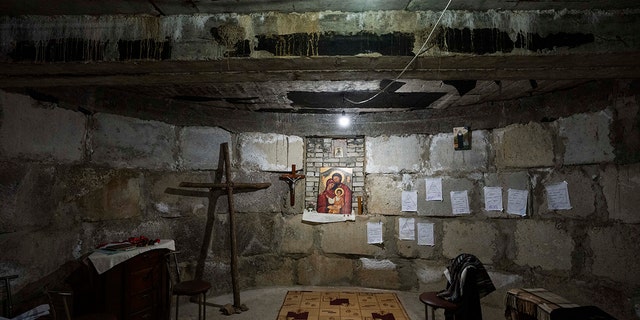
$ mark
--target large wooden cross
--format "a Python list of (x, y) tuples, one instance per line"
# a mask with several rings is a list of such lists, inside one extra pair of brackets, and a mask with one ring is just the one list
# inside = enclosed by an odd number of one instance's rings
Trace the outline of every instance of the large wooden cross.
[[(215, 210), (218, 198), (226, 193), (228, 201), (230, 238), (231, 271), (232, 285), (234, 300), (234, 306), (237, 312), (245, 311), (246, 307), (241, 304), (239, 290), (238, 280), (239, 276), (238, 267), (237, 242), (236, 238), (235, 217), (233, 195), (234, 193), (251, 192), (267, 188), (272, 184), (268, 183), (236, 183), (231, 180), (230, 161), (228, 143), (223, 143), (220, 147), (220, 152), (218, 165), (213, 183), (181, 182), (179, 186), (185, 188), (208, 188), (208, 192), (169, 188), (165, 192), (175, 194), (193, 196), (207, 197), (209, 201), (203, 241), (200, 252), (195, 275), (196, 279), (202, 279), (205, 263), (210, 247), (215, 216)], [(225, 182), (221, 182), (224, 170)]]

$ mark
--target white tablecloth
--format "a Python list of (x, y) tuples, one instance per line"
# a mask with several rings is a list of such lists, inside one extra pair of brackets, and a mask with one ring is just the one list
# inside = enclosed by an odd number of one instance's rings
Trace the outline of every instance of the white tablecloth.
[(147, 251), (158, 249), (168, 249), (175, 252), (175, 240), (165, 239), (156, 244), (143, 247), (138, 247), (134, 249), (125, 251), (120, 251), (108, 252), (104, 250), (96, 250), (88, 257), (94, 266), (99, 275), (100, 274), (104, 273), (118, 264)]

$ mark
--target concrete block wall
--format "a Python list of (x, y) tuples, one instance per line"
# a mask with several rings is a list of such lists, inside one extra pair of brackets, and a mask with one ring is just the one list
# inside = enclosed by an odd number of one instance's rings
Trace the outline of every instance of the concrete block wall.
[[(432, 247), (417, 246), (416, 241), (398, 240), (397, 221), (391, 221), (384, 227), (389, 243), (393, 243), (396, 250), (377, 253), (374, 257), (395, 259), (405, 256), (442, 262), (463, 252), (474, 253), (487, 265), (492, 276), (505, 276), (513, 280), (500, 285), (497, 292), (489, 296), (486, 303), (498, 310), (503, 301), (495, 296), (503, 296), (508, 288), (530, 283), (532, 279), (524, 276), (533, 271), (535, 285), (570, 294), (572, 299), (584, 304), (593, 303), (595, 294), (584, 288), (585, 281), (599, 287), (612, 280), (624, 283), (628, 294), (640, 286), (640, 278), (624, 270), (635, 262), (629, 251), (640, 252), (637, 240), (638, 229), (636, 197), (631, 196), (629, 188), (638, 189), (637, 164), (616, 165), (611, 130), (614, 120), (610, 109), (594, 113), (578, 114), (549, 123), (517, 124), (491, 130), (473, 130), (472, 150), (453, 151), (453, 133), (386, 137), (366, 137), (367, 146), (375, 144), (378, 150), (384, 150), (388, 140), (398, 152), (388, 155), (381, 153), (367, 154), (366, 177), (367, 212), (371, 215), (384, 216), (388, 220), (392, 216), (414, 217), (417, 222), (434, 222), (436, 244)], [(507, 208), (507, 192), (509, 188), (529, 191), (526, 217), (508, 214), (504, 211), (485, 211), (482, 189), (486, 186), (503, 187), (503, 208)], [(567, 210), (549, 210), (545, 185), (566, 181), (572, 208)], [(467, 215), (453, 215), (449, 191), (468, 191), (471, 213)], [(425, 178), (442, 178), (443, 201), (426, 201)], [(432, 288), (442, 281), (436, 264), (434, 273), (415, 268), (421, 288)], [(401, 192), (409, 190), (418, 191), (418, 210), (414, 212), (401, 212)], [(630, 317), (631, 308), (603, 304), (621, 317)]]
[[(442, 272), (448, 260), (463, 252), (474, 253), (485, 263), (498, 290), (482, 300), (486, 319), (502, 318), (505, 290), (523, 286), (547, 287), (580, 304), (596, 304), (621, 319), (632, 319), (632, 294), (640, 285), (640, 279), (635, 271), (640, 230), (635, 191), (640, 189), (640, 163), (615, 163), (618, 145), (611, 142), (612, 128), (619, 120), (612, 110), (579, 114), (550, 122), (517, 124), (490, 130), (473, 130), (472, 150), (453, 151), (453, 134), (448, 133), (348, 138), (347, 158), (331, 162), (331, 137), (311, 137), (266, 133), (231, 133), (218, 128), (173, 126), (164, 123), (103, 114), (90, 116), (44, 104), (21, 95), (0, 92), (3, 119), (0, 126), (0, 229), (0, 248), (5, 255), (0, 264), (1, 272), (19, 274), (15, 289), (29, 288), (70, 260), (81, 258), (101, 242), (121, 240), (134, 235), (175, 239), (186, 260), (185, 275), (191, 275), (200, 249), (209, 203), (206, 198), (192, 193), (175, 194), (167, 191), (183, 182), (212, 182), (217, 167), (220, 143), (230, 142), (234, 182), (271, 182), (269, 189), (235, 196), (240, 264), (241, 288), (288, 285), (359, 286), (417, 291), (442, 289), (446, 285)], [(315, 225), (302, 222), (300, 214), (315, 197), (314, 170), (328, 163), (354, 168), (354, 191), (365, 198), (365, 214), (352, 222)], [(215, 283), (212, 294), (230, 292), (227, 199), (221, 196), (215, 207), (214, 237), (205, 265), (205, 277)], [(505, 209), (508, 188), (529, 190), (526, 217), (484, 210), (483, 186), (502, 186)], [(425, 246), (398, 237), (398, 217), (408, 217), (434, 224), (435, 245)], [(568, 210), (548, 210), (544, 185), (566, 180), (572, 207)], [(279, 177), (294, 164), (305, 169), (306, 182), (296, 184), (296, 205), (289, 206), (289, 187)], [(449, 191), (468, 190), (471, 214), (452, 215)], [(425, 201), (425, 178), (442, 177), (444, 201)], [(367, 244), (366, 222), (383, 223), (384, 244)], [(417, 212), (401, 211), (401, 192), (409, 190), (419, 192)], [(46, 137), (37, 131), (54, 119), (56, 132)]]

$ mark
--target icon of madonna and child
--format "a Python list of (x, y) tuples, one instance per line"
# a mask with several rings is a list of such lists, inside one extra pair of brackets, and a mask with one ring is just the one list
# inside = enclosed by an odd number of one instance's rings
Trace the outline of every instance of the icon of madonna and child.
[(350, 186), (352, 181), (352, 168), (320, 168), (320, 179), (319, 192), (317, 200), (317, 213), (342, 214), (351, 214), (352, 210), (352, 191)]

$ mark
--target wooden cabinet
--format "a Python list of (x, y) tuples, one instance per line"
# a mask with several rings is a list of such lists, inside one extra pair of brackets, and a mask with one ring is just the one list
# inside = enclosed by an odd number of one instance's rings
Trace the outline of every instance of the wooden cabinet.
[(144, 252), (117, 265), (100, 275), (96, 275), (96, 312), (106, 312), (114, 314), (121, 320), (168, 320), (170, 308), (169, 279), (165, 257), (169, 251), (165, 248)]

